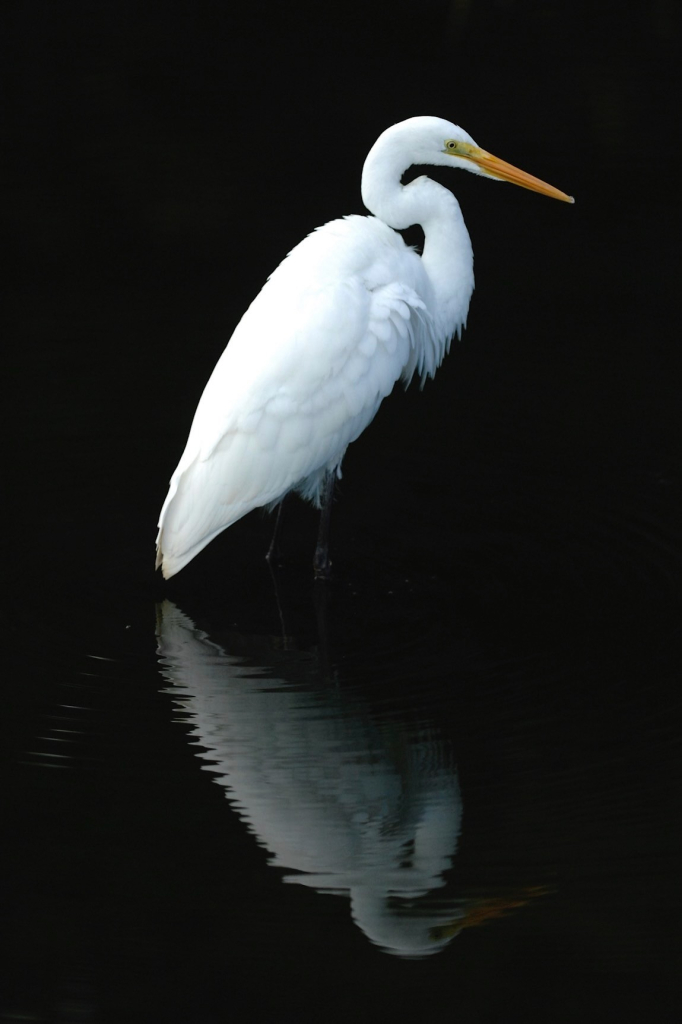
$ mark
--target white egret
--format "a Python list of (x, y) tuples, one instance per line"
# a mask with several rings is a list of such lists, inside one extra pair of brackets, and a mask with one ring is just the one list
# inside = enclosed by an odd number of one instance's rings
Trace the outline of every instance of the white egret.
[[(388, 128), (371, 148), (362, 173), (362, 199), (373, 216), (353, 215), (327, 223), (307, 236), (279, 265), (239, 322), (199, 401), (185, 450), (174, 473), (160, 516), (156, 560), (167, 579), (184, 567), (218, 534), (256, 507), (277, 505), (292, 489), (322, 510), (314, 563), (316, 575), (328, 574), (328, 531), (333, 489), (346, 449), (372, 421), (381, 403), (401, 377), (407, 386), (416, 371), (422, 382), (435, 374), (454, 337), (464, 328), (474, 283), (472, 245), (457, 201), (450, 191), (424, 175), (403, 186), (400, 178), (411, 165), (448, 166), (507, 181), (570, 203), (572, 197), (480, 149), (463, 129), (438, 117), (414, 117)], [(419, 224), (425, 234), (421, 257), (405, 243), (399, 231)]]

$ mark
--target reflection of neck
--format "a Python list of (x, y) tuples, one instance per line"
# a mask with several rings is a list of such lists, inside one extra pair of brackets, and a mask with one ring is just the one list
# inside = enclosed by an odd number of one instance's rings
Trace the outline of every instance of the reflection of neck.
[[(452, 925), (456, 918), (465, 915), (456, 900), (446, 900), (436, 905), (413, 906), (412, 901), (407, 903), (392, 894), (382, 893), (366, 886), (358, 886), (351, 889), (351, 912), (353, 920), (363, 933), (375, 944), (387, 952), (397, 956), (419, 958), (431, 955), (445, 947), (460, 930)], [(444, 922), (448, 923), (448, 930), (442, 927)]]

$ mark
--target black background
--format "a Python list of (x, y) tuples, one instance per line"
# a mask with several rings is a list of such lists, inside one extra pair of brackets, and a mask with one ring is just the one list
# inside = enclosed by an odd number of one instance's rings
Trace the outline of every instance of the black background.
[[(9, 872), (6, 1018), (30, 1005), (38, 1020), (194, 1021), (371, 1018), (484, 1021), (675, 1017), (675, 965), (679, 960), (679, 803), (678, 720), (680, 521), (679, 175), (676, 161), (682, 20), (673, 0), (624, 4), (459, 0), (405, 4), (133, 3), (35, 2), (5, 14), (3, 82), (5, 500), (10, 520), (2, 539), (7, 662), (10, 673), (5, 722)], [(464, 126), (481, 146), (576, 196), (575, 207), (467, 175), (432, 174), (457, 192), (472, 239), (477, 280), (467, 329), (432, 383), (393, 395), (347, 458), (333, 525), (332, 660), (378, 646), (391, 673), (395, 638), (412, 631), (434, 655), (424, 672), (445, 679), (444, 664), (528, 666), (516, 705), (500, 681), (440, 708), (442, 723), (457, 738), (466, 812), (492, 847), (495, 878), (510, 865), (561, 864), (564, 903), (527, 926), (506, 922), (460, 936), (446, 955), (409, 968), (369, 948), (334, 901), (321, 930), (311, 925), (320, 897), (302, 897), (267, 874), (262, 851), (244, 840), (218, 789), (201, 790), (190, 753), (169, 733), (154, 662), (154, 602), (168, 594), (210, 631), (229, 621), (248, 634), (277, 635), (280, 623), (262, 558), (271, 528), (257, 512), (230, 529), (167, 587), (152, 573), (156, 519), (203, 386), (242, 312), (284, 254), (317, 224), (361, 210), (359, 176), (367, 150), (385, 126), (417, 113), (442, 116)], [(100, 714), (87, 749), (111, 767), (72, 785), (25, 768), (42, 712), (82, 665), (84, 652), (110, 656), (120, 668), (88, 697)], [(301, 645), (316, 643), (308, 571), (316, 520), (304, 506), (292, 506), (286, 524), (292, 557), (281, 600)], [(225, 872), (271, 908), (250, 934), (219, 882), (226, 843)], [(79, 1016), (55, 995), (68, 960), (89, 979)], [(585, 775), (561, 774), (587, 750)], [(519, 768), (515, 788), (502, 782), (510, 763)], [(485, 875), (469, 846), (469, 876)], [(578, 813), (578, 791), (594, 810)]]
[[(120, 544), (132, 544), (124, 565), (140, 580), (145, 522), (154, 521), (203, 385), (242, 311), (287, 250), (314, 226), (341, 214), (361, 211), (359, 176), (365, 154), (379, 131), (396, 120), (425, 111), (456, 120), (485, 147), (576, 195), (574, 209), (460, 174), (455, 184), (475, 246), (477, 283), (467, 334), (426, 394), (393, 399), (347, 464), (348, 486), (369, 487), (388, 453), (430, 452), (450, 468), (468, 455), (501, 463), (518, 454), (524, 463), (587, 474), (607, 465), (658, 471), (665, 456), (677, 456), (679, 349), (673, 309), (680, 260), (676, 248), (677, 182), (672, 151), (680, 26), (674, 4), (584, 7), (550, 3), (427, 3), (405, 8), (376, 5), (251, 5), (247, 12), (217, 4), (138, 5), (29, 4), (15, 9), (4, 74), (8, 116), (5, 212), (13, 330), (9, 337), (10, 463), (19, 455), (15, 489), (22, 527), (30, 516), (36, 558), (48, 577), (82, 559), (100, 562), (103, 578), (122, 571)], [(68, 528), (91, 531), (92, 543), (69, 543)], [(97, 510), (84, 509), (80, 487), (98, 497)]]

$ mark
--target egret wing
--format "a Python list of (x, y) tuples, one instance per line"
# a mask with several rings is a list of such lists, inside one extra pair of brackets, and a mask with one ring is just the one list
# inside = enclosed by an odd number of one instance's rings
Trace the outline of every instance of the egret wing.
[[(186, 448), (174, 474), (160, 520), (157, 557), (167, 576), (179, 570), (220, 532), (254, 508), (277, 501), (293, 487), (316, 502), (324, 472), (338, 468), (348, 444), (364, 430), (407, 366), (420, 363), (415, 354), (428, 317), (424, 300), (410, 282), (403, 261), (419, 285), (420, 261), (392, 231), (387, 245), (382, 231), (372, 259), (339, 266), (344, 245), (331, 245), (320, 230), (307, 238), (281, 265), (246, 312), (208, 382), (197, 409)], [(351, 220), (373, 223), (369, 218), (352, 218), (326, 226), (342, 225), (341, 234)]]

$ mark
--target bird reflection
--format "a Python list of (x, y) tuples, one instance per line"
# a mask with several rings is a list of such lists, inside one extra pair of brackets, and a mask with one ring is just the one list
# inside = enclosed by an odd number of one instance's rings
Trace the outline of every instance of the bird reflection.
[(199, 756), (225, 789), (227, 797), (259, 842), (273, 854), (269, 864), (296, 872), (283, 880), (348, 897), (354, 922), (373, 943), (394, 954), (419, 958), (442, 949), (464, 924), (468, 911), (463, 901), (437, 897), (457, 847), (462, 815), (460, 791), (450, 746), (431, 724), (408, 725), (394, 717), (377, 717), (358, 694), (348, 695), (328, 681), (320, 683), (315, 654), (288, 651), (279, 654), (277, 667), (255, 664), (216, 645), (168, 600), (158, 610), (158, 650), (163, 674), (176, 701), (188, 717)]

